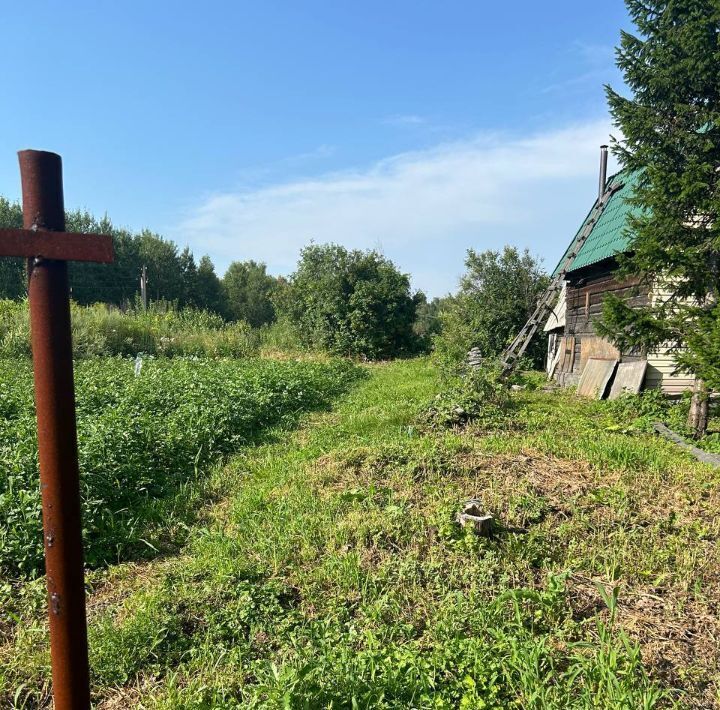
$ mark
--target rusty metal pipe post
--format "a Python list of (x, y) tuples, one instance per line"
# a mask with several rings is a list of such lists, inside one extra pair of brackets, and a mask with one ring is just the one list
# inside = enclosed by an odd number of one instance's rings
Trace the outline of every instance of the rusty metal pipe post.
[[(41, 489), (48, 600), (54, 706), (56, 710), (84, 710), (90, 707), (89, 676), (77, 442), (67, 262), (39, 258), (29, 262), (29, 295)], [(22, 189), (24, 228), (64, 231), (65, 225), (61, 157), (53, 153), (38, 151), (20, 151), (19, 155)]]

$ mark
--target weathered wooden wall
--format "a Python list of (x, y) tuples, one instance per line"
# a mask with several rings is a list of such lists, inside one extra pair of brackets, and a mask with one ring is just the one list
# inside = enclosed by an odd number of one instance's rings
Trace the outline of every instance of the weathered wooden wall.
[(567, 286), (567, 305), (565, 335), (575, 337), (575, 353), (573, 373), (580, 374), (589, 357), (614, 358), (630, 361), (642, 359), (643, 355), (639, 351), (631, 350), (621, 353), (611, 344), (598, 336), (595, 329), (595, 324), (601, 317), (604, 297), (608, 294), (613, 294), (627, 300), (629, 305), (638, 307), (649, 304), (649, 289), (639, 285), (639, 280), (635, 279), (619, 282), (612, 273), (614, 265), (597, 265), (574, 276)]
[(650, 303), (651, 298), (662, 297), (662, 292), (640, 284), (639, 279), (619, 281), (612, 275), (616, 266), (615, 261), (607, 261), (571, 274), (566, 289), (566, 319), (564, 331), (565, 345), (573, 350), (572, 354), (562, 357), (557, 377), (566, 384), (576, 383), (589, 357), (615, 359), (626, 362), (647, 359), (648, 363), (645, 386), (649, 388), (660, 387), (669, 394), (678, 394), (693, 387), (693, 377), (681, 374), (674, 374), (675, 362), (665, 349), (661, 348), (647, 355), (639, 350), (629, 350), (621, 353), (610, 343), (597, 335), (595, 324), (601, 317), (604, 297), (608, 294), (613, 294), (626, 300), (631, 307), (641, 307)]

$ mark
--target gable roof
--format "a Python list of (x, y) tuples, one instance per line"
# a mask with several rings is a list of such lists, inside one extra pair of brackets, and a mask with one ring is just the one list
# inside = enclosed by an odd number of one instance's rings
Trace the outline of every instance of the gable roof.
[[(626, 250), (630, 241), (626, 228), (629, 216), (637, 213), (638, 208), (630, 204), (627, 199), (633, 193), (637, 180), (637, 175), (626, 171), (621, 171), (607, 180), (606, 189), (618, 184), (623, 184), (609, 199), (586, 241), (581, 248), (567, 271), (569, 273), (611, 257)], [(558, 273), (568, 253), (587, 223), (592, 212), (592, 207), (572, 241), (568, 246), (553, 273), (553, 277)]]

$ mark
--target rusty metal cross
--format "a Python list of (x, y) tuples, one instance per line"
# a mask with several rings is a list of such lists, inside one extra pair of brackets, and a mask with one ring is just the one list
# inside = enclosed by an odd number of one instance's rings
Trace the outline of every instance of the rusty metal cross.
[(38, 437), (38, 445), (49, 617), (54, 707), (58, 710), (83, 710), (90, 707), (83, 554), (81, 530), (78, 460), (67, 261), (78, 261), (109, 263), (113, 260), (113, 244), (110, 236), (64, 233), (65, 221), (61, 159), (59, 155), (42, 151), (27, 150), (19, 152), (22, 192), (24, 229), (0, 229), (0, 257), (26, 257), (28, 261), (28, 284)]

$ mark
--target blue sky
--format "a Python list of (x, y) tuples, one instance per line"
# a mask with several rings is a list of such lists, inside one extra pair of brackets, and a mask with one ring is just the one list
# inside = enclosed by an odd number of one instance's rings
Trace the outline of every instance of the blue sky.
[(596, 189), (598, 147), (611, 132), (602, 83), (622, 84), (612, 58), (621, 28), (630, 28), (622, 0), (490, 3), (479, 0), (325, 2), (142, 1), (27, 0), (2, 6), (3, 109), (0, 113), (0, 195), (20, 197), (15, 151), (30, 147), (57, 151), (64, 157), (66, 206), (87, 208), (133, 230), (147, 227), (213, 258), (221, 274), (232, 259), (266, 260), (272, 273), (291, 273), (301, 247), (312, 240), (380, 250), (413, 276), (413, 285), (435, 296), (455, 289), (467, 248), (500, 248), (505, 242), (528, 247), (552, 268), (592, 202)]

